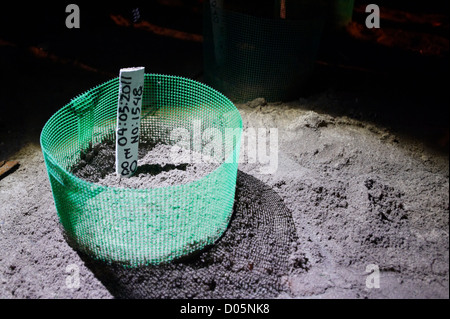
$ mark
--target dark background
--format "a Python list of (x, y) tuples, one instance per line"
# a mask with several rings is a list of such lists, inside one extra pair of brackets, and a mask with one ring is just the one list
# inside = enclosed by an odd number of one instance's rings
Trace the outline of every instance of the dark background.
[[(67, 29), (65, 25), (67, 1), (0, 4), (0, 161), (7, 159), (27, 142), (39, 143), (40, 131), (50, 116), (77, 95), (98, 84), (117, 76), (121, 67), (144, 65), (148, 73), (174, 74), (202, 81), (202, 0), (150, 0), (142, 2), (129, 0), (122, 5), (89, 1), (74, 1), (81, 9), (81, 29)], [(448, 104), (448, 68), (449, 38), (448, 1), (429, 0), (424, 2), (399, 0), (375, 1), (381, 9), (381, 29), (369, 30), (364, 27), (366, 5), (374, 1), (356, 0), (352, 23), (345, 31), (337, 32), (328, 30), (323, 37), (314, 73), (304, 97), (313, 96), (331, 89), (341, 101), (359, 100), (357, 104), (347, 103), (338, 108), (325, 108), (318, 110), (334, 115), (345, 115), (388, 127), (398, 134), (419, 141), (440, 152), (448, 152), (449, 145)], [(141, 19), (133, 24), (133, 16), (131, 11), (135, 6), (139, 8)]]

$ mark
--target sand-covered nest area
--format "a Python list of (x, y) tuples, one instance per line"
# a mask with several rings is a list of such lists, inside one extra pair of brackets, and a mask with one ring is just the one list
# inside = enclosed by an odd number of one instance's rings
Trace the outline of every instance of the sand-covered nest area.
[[(128, 268), (95, 260), (79, 250), (66, 236), (58, 217), (40, 144), (40, 134), (47, 120), (58, 110), (80, 94), (119, 75), (119, 68), (144, 65), (147, 73), (178, 75), (203, 82), (201, 1), (154, 1), (143, 7), (141, 22), (132, 24), (130, 16), (103, 7), (91, 12), (85, 6), (81, 29), (66, 29), (64, 6), (42, 7), (37, 4), (27, 10), (5, 11), (11, 17), (0, 20), (0, 164), (17, 165), (0, 177), (0, 298), (168, 298), (267, 298), (271, 299), (322, 298), (449, 298), (449, 177), (448, 16), (443, 15), (438, 4), (426, 11), (406, 0), (391, 8), (391, 1), (379, 1), (383, 13), (380, 30), (369, 30), (364, 26), (366, 1), (357, 0), (352, 23), (345, 32), (323, 38), (312, 75), (299, 97), (289, 101), (268, 101), (261, 97), (235, 104), (242, 117), (244, 134), (266, 135), (266, 150), (276, 150), (270, 158), (243, 156), (238, 166), (235, 199), (229, 227), (216, 242), (195, 254), (163, 265)], [(72, 173), (80, 178), (104, 185), (140, 188), (166, 186), (198, 180), (217, 168), (216, 164), (172, 163), (167, 155), (169, 148), (164, 144), (141, 145), (139, 173), (131, 180), (119, 180), (114, 172), (114, 142), (105, 145), (92, 144)], [(33, 9), (43, 13), (38, 18), (27, 11)], [(242, 154), (247, 154), (244, 140)], [(9, 14), (18, 11), (23, 17)]]

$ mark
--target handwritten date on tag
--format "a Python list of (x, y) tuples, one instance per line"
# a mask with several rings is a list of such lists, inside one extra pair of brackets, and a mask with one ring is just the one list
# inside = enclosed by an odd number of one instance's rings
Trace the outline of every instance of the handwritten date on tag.
[(144, 86), (144, 67), (138, 67), (134, 68), (125, 68), (120, 70), (119, 97), (118, 101), (116, 139), (116, 173), (121, 176), (130, 177), (136, 171), (138, 163), (138, 150), (140, 125), (142, 102)]

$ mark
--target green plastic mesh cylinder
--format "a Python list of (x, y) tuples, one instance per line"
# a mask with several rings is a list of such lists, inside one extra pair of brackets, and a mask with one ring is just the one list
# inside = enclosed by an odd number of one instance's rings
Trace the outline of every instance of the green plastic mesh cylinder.
[(42, 129), (41, 144), (58, 215), (68, 238), (75, 243), (78, 249), (96, 259), (132, 267), (143, 265), (166, 263), (192, 253), (214, 243), (225, 231), (231, 217), (234, 201), (240, 142), (242, 131), (242, 119), (234, 104), (219, 92), (205, 85), (192, 80), (173, 76), (146, 74), (142, 107), (140, 140), (155, 140), (169, 144), (175, 144), (170, 139), (170, 131), (181, 128), (192, 133), (192, 120), (202, 120), (202, 129), (214, 128), (223, 135), (224, 152), (215, 159), (220, 162), (216, 169), (202, 178), (190, 183), (165, 187), (142, 189), (119, 188), (103, 186), (82, 180), (71, 173), (71, 167), (80, 160), (80, 153), (91, 143), (101, 143), (106, 138), (115, 139), (119, 82), (117, 77), (78, 96), (53, 115)]
[(340, 28), (344, 27), (349, 24), (352, 20), (354, 5), (355, 0), (336, 0), (332, 3), (335, 5), (331, 8), (333, 9), (331, 16), (331, 20), (332, 26), (333, 24), (335, 28)]
[[(313, 71), (325, 22), (324, 14), (309, 14), (298, 6), (294, 6), (296, 1), (286, 1), (288, 19), (263, 17), (227, 9), (227, 1), (224, 1), (224, 8), (214, 7), (209, 1), (205, 1), (203, 30), (204, 40), (203, 44), (204, 54), (204, 79), (205, 83), (220, 91), (235, 102), (246, 102), (255, 98), (262, 97), (269, 101), (278, 101), (295, 99), (303, 95), (305, 86)], [(294, 18), (290, 18), (292, 11), (299, 14)]]

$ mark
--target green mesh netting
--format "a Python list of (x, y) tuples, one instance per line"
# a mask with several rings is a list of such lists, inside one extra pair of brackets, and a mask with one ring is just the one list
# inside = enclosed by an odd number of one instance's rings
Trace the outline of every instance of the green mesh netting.
[[(325, 14), (317, 10), (312, 15), (294, 2), (286, 0), (287, 18), (260, 16), (228, 10), (226, 6), (231, 3), (225, 0), (222, 9), (213, 1), (214, 8), (208, 0), (204, 7), (204, 82), (223, 93), (233, 101), (238, 102), (245, 102), (262, 96), (269, 101), (292, 100), (301, 96), (305, 84), (312, 73), (325, 21)], [(293, 16), (292, 12), (298, 13)]]
[(355, 0), (333, 0), (333, 6), (331, 6), (331, 10), (330, 19), (331, 23), (334, 27), (339, 28), (344, 27), (349, 24), (352, 20), (354, 5)]
[(140, 140), (157, 140), (171, 145), (177, 141), (170, 141), (170, 131), (181, 127), (192, 133), (192, 120), (202, 120), (203, 129), (214, 128), (222, 133), (224, 145), (228, 145), (216, 159), (221, 165), (203, 178), (187, 184), (145, 189), (134, 189), (107, 187), (81, 180), (70, 173), (70, 168), (80, 160), (80, 153), (91, 143), (100, 143), (107, 138), (115, 140), (119, 79), (114, 79), (96, 87), (77, 97), (52, 116), (43, 129), (41, 136), (41, 144), (58, 215), (68, 237), (82, 251), (99, 260), (121, 263), (126, 266), (133, 266), (164, 263), (189, 254), (215, 242), (227, 228), (233, 209), (242, 124), (242, 119), (235, 106), (222, 94), (207, 86), (189, 79), (172, 76), (146, 74), (142, 107), (141, 132)]

